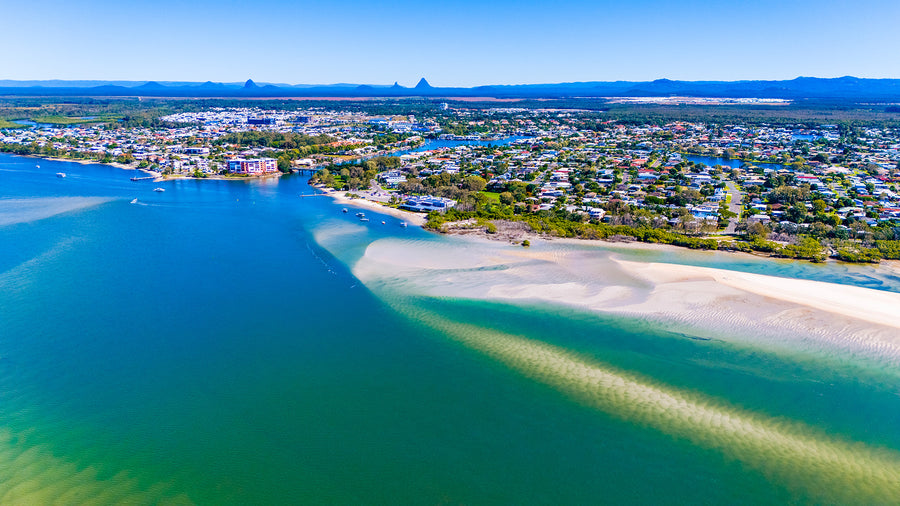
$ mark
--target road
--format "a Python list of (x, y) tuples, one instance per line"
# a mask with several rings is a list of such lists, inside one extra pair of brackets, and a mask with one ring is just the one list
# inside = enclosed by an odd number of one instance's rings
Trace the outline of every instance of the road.
[(729, 192), (732, 196), (731, 200), (728, 206), (728, 210), (738, 215), (737, 217), (729, 219), (729, 223), (725, 230), (725, 234), (734, 234), (736, 231), (736, 226), (740, 218), (742, 210), (742, 202), (743, 194), (738, 189), (736, 185), (733, 181), (729, 180), (725, 182)]

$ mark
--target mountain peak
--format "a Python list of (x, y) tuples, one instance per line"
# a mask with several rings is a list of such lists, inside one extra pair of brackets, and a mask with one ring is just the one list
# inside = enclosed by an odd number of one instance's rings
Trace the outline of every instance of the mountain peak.
[(255, 82), (251, 79), (248, 79), (244, 85), (244, 89), (250, 89), (259, 87), (254, 83)]
[(403, 87), (399, 85), (399, 83), (395, 81), (395, 82), (391, 88), (392, 89), (402, 89)]
[(431, 89), (432, 87), (424, 77), (423, 76), (415, 87), (415, 89)]

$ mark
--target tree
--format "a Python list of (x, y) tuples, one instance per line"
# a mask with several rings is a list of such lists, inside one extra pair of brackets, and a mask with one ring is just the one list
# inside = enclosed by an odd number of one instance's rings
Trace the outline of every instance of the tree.
[(484, 190), (488, 182), (482, 177), (473, 175), (465, 178), (463, 186), (464, 188), (474, 192), (479, 192)]
[(768, 236), (769, 231), (768, 227), (762, 223), (757, 221), (747, 226), (747, 235), (752, 239), (764, 239)]
[(821, 199), (817, 199), (812, 202), (813, 208), (816, 214), (824, 213), (825, 209), (826, 209), (827, 205), (825, 201)]
[(807, 209), (801, 202), (792, 206), (787, 210), (786, 214), (789, 220), (795, 223), (801, 223), (804, 219), (807, 213)]

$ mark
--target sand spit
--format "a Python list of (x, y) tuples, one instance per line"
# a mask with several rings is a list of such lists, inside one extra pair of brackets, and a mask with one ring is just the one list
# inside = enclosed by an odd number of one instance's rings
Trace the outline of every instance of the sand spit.
[(353, 270), (363, 282), (398, 292), (417, 295), (565, 305), (603, 313), (625, 315), (676, 325), (693, 333), (767, 351), (813, 354), (819, 358), (834, 359), (856, 358), (881, 367), (900, 365), (900, 316), (893, 311), (900, 306), (900, 294), (852, 286), (674, 264), (633, 262), (617, 259), (613, 251), (544, 243), (529, 249), (489, 241), (456, 237), (441, 241), (408, 241), (385, 239), (373, 242)]
[(900, 294), (845, 285), (806, 280), (793, 279), (694, 266), (654, 263), (639, 263), (613, 259), (626, 270), (641, 278), (658, 285), (667, 285), (703, 281), (710, 282), (770, 298), (881, 325), (900, 329)]

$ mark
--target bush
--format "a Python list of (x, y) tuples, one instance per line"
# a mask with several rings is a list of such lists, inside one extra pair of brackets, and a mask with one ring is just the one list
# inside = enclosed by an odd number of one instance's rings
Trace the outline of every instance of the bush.
[(878, 263), (881, 259), (881, 255), (878, 249), (874, 248), (856, 247), (849, 246), (851, 247), (841, 247), (836, 250), (836, 257), (841, 261), (857, 263)]
[(805, 259), (817, 262), (821, 262), (825, 260), (826, 256), (824, 249), (820, 243), (812, 237), (806, 236), (797, 244), (786, 245), (776, 249), (775, 254), (782, 257), (800, 259)]
[(875, 245), (883, 259), (896, 260), (900, 259), (900, 241), (888, 240), (879, 240), (875, 241)]

